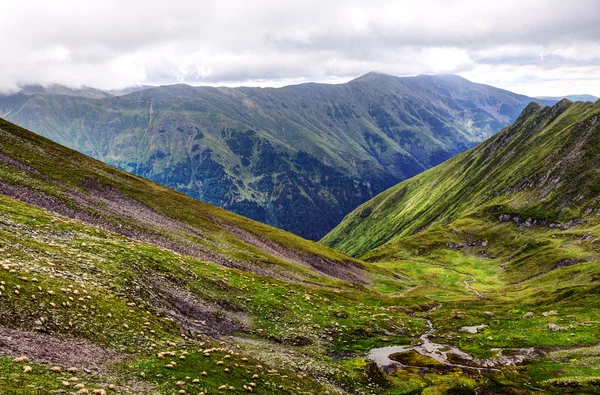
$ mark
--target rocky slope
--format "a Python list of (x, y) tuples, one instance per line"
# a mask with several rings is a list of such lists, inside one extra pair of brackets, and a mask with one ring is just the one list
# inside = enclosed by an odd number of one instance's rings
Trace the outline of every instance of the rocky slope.
[(338, 85), (306, 84), (275, 89), (194, 87), (179, 85), (150, 88), (119, 97), (89, 98), (54, 90), (37, 91), (31, 90), (0, 98), (0, 115), (39, 134), (117, 167), (152, 180), (199, 199), (312, 239), (319, 239), (355, 207), (402, 180), (413, 176), (477, 144), (513, 121), (524, 107), (533, 99), (450, 75), (403, 78), (371, 73), (347, 83)]

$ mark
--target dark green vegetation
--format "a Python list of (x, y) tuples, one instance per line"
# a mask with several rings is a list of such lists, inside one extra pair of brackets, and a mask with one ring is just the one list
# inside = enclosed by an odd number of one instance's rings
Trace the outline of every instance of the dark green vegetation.
[(97, 159), (234, 212), (315, 240), (319, 239), (356, 207), (386, 189), (472, 147), (514, 121), (522, 109), (534, 99), (448, 75), (403, 78), (371, 73), (347, 83), (338, 85), (306, 84), (275, 89), (194, 87), (179, 85), (145, 89), (120, 97), (97, 98), (106, 93), (55, 87), (47, 89), (31, 87), (20, 93), (0, 98), (0, 114), (10, 121)]
[[(600, 331), (600, 224), (598, 217), (600, 202), (600, 103), (587, 103), (564, 100), (551, 107), (529, 104), (514, 124), (475, 148), (394, 187), (358, 208), (323, 240), (324, 244), (392, 271), (408, 282), (409, 290), (400, 292), (380, 287), (382, 292), (403, 297), (403, 305), (420, 302), (439, 303), (441, 307), (427, 314), (435, 330), (428, 338), (433, 342), (457, 348), (473, 357), (469, 359), (448, 353), (448, 363), (498, 369), (480, 372), (495, 384), (489, 388), (500, 393), (554, 392), (595, 394), (600, 392), (600, 367), (597, 362)], [(416, 383), (418, 379), (410, 369), (401, 369), (391, 375)], [(423, 381), (433, 383), (435, 378), (448, 376), (432, 366), (428, 373), (437, 371), (437, 376), (420, 376)], [(413, 353), (402, 356), (403, 360), (424, 365), (420, 358)]]

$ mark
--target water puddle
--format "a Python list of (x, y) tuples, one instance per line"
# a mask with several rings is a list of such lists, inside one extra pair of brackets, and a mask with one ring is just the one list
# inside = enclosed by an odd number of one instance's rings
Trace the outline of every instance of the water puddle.
[[(477, 370), (498, 371), (495, 367), (504, 366), (508, 366), (520, 364), (528, 360), (540, 358), (544, 353), (534, 348), (516, 349), (491, 349), (496, 353), (495, 357), (488, 359), (477, 359), (457, 348), (449, 345), (437, 343), (431, 340), (431, 335), (435, 332), (435, 328), (431, 320), (426, 319), (429, 329), (419, 337), (420, 343), (417, 345), (390, 346), (370, 349), (366, 357), (375, 362), (382, 371), (389, 373), (407, 367), (412, 367), (390, 359), (391, 355), (410, 351), (414, 351), (421, 355), (432, 359), (446, 366)], [(477, 333), (477, 331), (486, 327), (486, 325), (477, 325), (479, 326), (464, 327), (460, 329), (470, 333)], [(440, 304), (427, 312), (431, 312), (441, 307)]]

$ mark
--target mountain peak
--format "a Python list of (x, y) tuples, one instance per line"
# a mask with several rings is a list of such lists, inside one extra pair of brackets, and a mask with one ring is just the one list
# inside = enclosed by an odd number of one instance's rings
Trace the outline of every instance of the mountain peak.
[(386, 78), (393, 77), (395, 77), (394, 76), (384, 73), (375, 71), (371, 71), (352, 80), (349, 82), (361, 81)]

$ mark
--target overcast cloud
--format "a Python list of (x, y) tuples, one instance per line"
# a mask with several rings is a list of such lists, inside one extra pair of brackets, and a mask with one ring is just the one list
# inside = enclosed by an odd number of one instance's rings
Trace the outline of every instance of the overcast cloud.
[(553, 95), (588, 93), (600, 96), (600, 0), (449, 1), (255, 0), (250, 1), (124, 0), (35, 1), (5, 0), (0, 3), (0, 49), (2, 53), (0, 91), (15, 90), (19, 85), (37, 83), (76, 86), (84, 85), (107, 89), (146, 84), (237, 85), (277, 86), (308, 81), (343, 82), (370, 71), (377, 71), (397, 75), (413, 75), (427, 73), (455, 73), (477, 82), (486, 83), (530, 95)]

